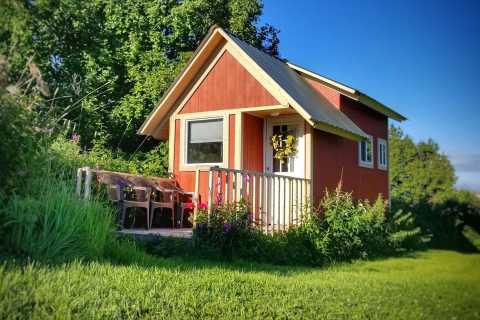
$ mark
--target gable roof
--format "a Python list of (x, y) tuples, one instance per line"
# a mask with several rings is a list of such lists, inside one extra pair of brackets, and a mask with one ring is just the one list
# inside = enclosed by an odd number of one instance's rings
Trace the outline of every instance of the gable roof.
[(143, 135), (150, 135), (156, 137), (165, 137), (165, 130), (170, 116), (174, 111), (174, 107), (193, 79), (221, 43), (225, 41), (225, 46), (229, 51), (253, 76), (257, 78), (273, 96), (283, 104), (290, 106), (294, 109), (308, 122), (316, 128), (354, 140), (360, 140), (368, 137), (357, 125), (325, 98), (314, 90), (302, 77), (294, 67), (276, 58), (269, 55), (226, 32), (221, 27), (213, 26), (190, 59), (185, 68), (178, 76), (162, 98), (158, 105), (147, 118), (137, 133)]

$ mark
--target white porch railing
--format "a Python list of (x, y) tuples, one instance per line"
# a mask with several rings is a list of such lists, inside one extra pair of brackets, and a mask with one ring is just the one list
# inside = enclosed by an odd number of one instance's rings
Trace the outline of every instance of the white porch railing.
[(248, 204), (251, 215), (251, 223), (256, 226), (261, 228), (265, 233), (272, 233), (278, 231), (285, 231), (291, 226), (300, 224), (302, 222), (303, 214), (311, 197), (311, 183), (310, 179), (298, 178), (290, 176), (261, 172), (223, 168), (217, 167), (213, 167), (209, 169), (208, 208), (209, 214), (215, 206), (225, 203), (234, 203), (244, 199)]

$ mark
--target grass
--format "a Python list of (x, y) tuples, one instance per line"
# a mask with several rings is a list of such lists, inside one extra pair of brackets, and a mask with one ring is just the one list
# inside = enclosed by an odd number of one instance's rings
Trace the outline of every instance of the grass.
[(70, 260), (74, 258), (88, 258), (95, 259), (103, 256), (105, 249), (112, 241), (112, 236), (114, 228), (112, 209), (97, 199), (87, 202), (75, 196), (73, 188), (74, 184), (71, 179), (64, 179), (46, 174), (48, 175), (29, 180), (28, 192), (12, 195), (5, 205), (0, 208), (0, 220), (4, 220), (5, 236), (2, 240), (11, 252), (40, 259)]
[(122, 264), (118, 262), (130, 255), (127, 249), (117, 262), (77, 262), (50, 266), (33, 263), (22, 264), (8, 259), (0, 269), (0, 319), (25, 318), (33, 319), (58, 318), (86, 318), (91, 319), (126, 318), (170, 318), (182, 319), (205, 318), (273, 318), (375, 319), (480, 319), (480, 254), (464, 254), (451, 251), (429, 251), (406, 257), (339, 265), (326, 268), (285, 267), (240, 263), (224, 264), (202, 261), (157, 258), (136, 252), (138, 264)]

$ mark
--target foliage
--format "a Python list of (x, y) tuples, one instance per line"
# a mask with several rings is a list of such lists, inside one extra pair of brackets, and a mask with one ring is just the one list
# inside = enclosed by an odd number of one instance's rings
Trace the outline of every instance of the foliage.
[[(151, 0), (147, 1), (131, 0), (121, 1), (99, 0), (90, 1), (62, 0), (23, 1), (15, 0), (2, 1), (0, 33), (0, 53), (7, 56), (12, 65), (9, 75), (10, 79), (17, 79), (21, 74), (26, 62), (32, 57), (52, 90), (50, 96), (56, 99), (55, 108), (46, 107), (37, 112), (47, 113), (55, 119), (65, 118), (75, 122), (82, 146), (92, 147), (95, 140), (101, 137), (110, 149), (121, 149), (129, 154), (138, 147), (142, 138), (136, 135), (136, 131), (174, 79), (212, 25), (218, 24), (248, 42), (273, 54), (278, 54), (278, 30), (268, 25), (260, 26), (258, 20), (262, 12), (262, 4), (257, 0)], [(153, 144), (147, 141), (142, 147), (147, 151)]]
[(29, 180), (28, 189), (24, 189), (22, 193), (14, 194), (1, 210), (5, 223), (2, 241), (12, 254), (25, 255), (36, 259), (61, 260), (68, 260), (74, 258), (83, 258), (90, 259), (102, 257), (107, 246), (112, 241), (113, 223), (113, 215), (112, 210), (96, 200), (86, 202), (75, 197), (73, 187), (73, 179), (65, 181), (53, 176), (41, 176)]
[(438, 145), (432, 140), (415, 144), (411, 138), (403, 133), (401, 129), (391, 126), (389, 139), (390, 147), (390, 169), (391, 197), (396, 201), (414, 205), (423, 202), (433, 202), (441, 199), (452, 192), (456, 180), (454, 169), (446, 155), (440, 153)]
[(387, 213), (385, 202), (381, 197), (373, 205), (366, 201), (354, 202), (351, 194), (337, 189), (334, 193), (327, 192), (319, 208), (306, 208), (304, 223), (296, 228), (291, 228), (286, 232), (267, 235), (249, 224), (248, 206), (244, 202), (234, 205), (224, 205), (213, 211), (208, 222), (206, 211), (200, 209), (197, 218), (197, 226), (194, 232), (194, 246), (198, 249), (197, 254), (231, 259), (236, 258), (280, 264), (297, 264), (318, 265), (347, 260), (396, 254), (396, 252), (420, 248), (429, 238), (421, 235), (421, 230), (413, 222), (411, 214), (404, 214), (400, 211), (394, 214)]
[(271, 144), (274, 151), (274, 157), (279, 160), (283, 161), (287, 158), (295, 156), (297, 152), (297, 140), (294, 135), (290, 134), (280, 133), (282, 134), (276, 134), (272, 135), (271, 140)]
[(445, 248), (456, 248), (466, 250), (476, 250), (469, 241), (465, 238), (463, 230), (467, 225), (479, 232), (480, 228), (480, 200), (472, 193), (465, 190), (454, 190), (454, 184), (456, 180), (453, 167), (446, 155), (440, 153), (438, 145), (430, 139), (426, 142), (416, 143), (400, 129), (392, 126), (390, 130), (390, 171), (392, 206), (405, 212), (411, 212), (416, 224), (424, 231), (425, 236), (432, 237), (432, 245)]
[(207, 250), (217, 248), (221, 257), (231, 259), (238, 244), (242, 242), (249, 235), (250, 231), (248, 216), (248, 207), (246, 201), (230, 204), (225, 204), (213, 211), (208, 219), (206, 209), (198, 209), (196, 225), (194, 232), (194, 245), (200, 249)]
[(78, 144), (59, 135), (50, 145), (49, 150), (51, 157), (56, 163), (56, 167), (62, 170), (66, 170), (73, 171), (80, 167), (87, 166), (94, 167), (98, 167), (105, 170), (134, 173), (147, 176), (168, 177), (168, 165), (165, 160), (168, 156), (168, 148), (166, 143), (160, 142), (158, 145), (147, 152), (137, 152), (130, 156), (119, 150), (114, 152), (107, 148), (102, 142), (97, 142), (89, 152), (83, 152)]
[(31, 125), (30, 113), (17, 100), (17, 98), (0, 92), (0, 169), (0, 191), (12, 190), (15, 186), (14, 179), (20, 179), (27, 175), (28, 165), (37, 157), (38, 149), (38, 140), (34, 131)]
[(411, 256), (333, 266), (326, 268), (285, 267), (238, 262), (226, 264), (196, 259), (166, 259), (151, 257), (143, 259), (135, 252), (127, 251), (133, 256), (119, 264), (106, 261), (83, 263), (75, 262), (53, 266), (8, 260), (0, 265), (0, 319), (54, 319), (63, 318), (112, 319), (201, 319), (205, 318), (228, 319), (246, 318), (303, 319), (473, 319), (478, 312), (480, 292), (479, 254), (466, 254), (444, 251), (429, 251)]
[(418, 244), (422, 242), (420, 238), (421, 229), (414, 226), (408, 216), (404, 216), (400, 211), (393, 215), (387, 211), (385, 201), (379, 197), (375, 203), (371, 204), (367, 201), (354, 202), (351, 194), (344, 192), (338, 188), (332, 193), (327, 191), (317, 211), (307, 216), (307, 222), (299, 228), (310, 240), (314, 248), (325, 261), (338, 261), (394, 254), (396, 251), (411, 248), (418, 248)]

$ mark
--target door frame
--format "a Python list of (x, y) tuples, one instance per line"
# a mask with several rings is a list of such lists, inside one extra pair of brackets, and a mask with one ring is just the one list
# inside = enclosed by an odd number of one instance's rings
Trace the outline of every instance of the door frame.
[[(281, 115), (274, 117), (267, 117), (264, 121), (264, 171), (270, 173), (281, 175), (291, 176), (299, 178), (306, 178), (306, 172), (305, 162), (306, 152), (306, 136), (304, 120), (300, 115)], [(280, 172), (276, 173), (272, 172), (273, 162), (272, 164), (273, 150), (270, 142), (270, 138), (272, 131), (272, 127), (275, 125), (297, 125), (299, 131), (297, 140), (298, 142), (297, 150), (298, 152), (296, 157), (297, 159), (296, 163), (300, 165), (301, 171), (297, 172)]]

